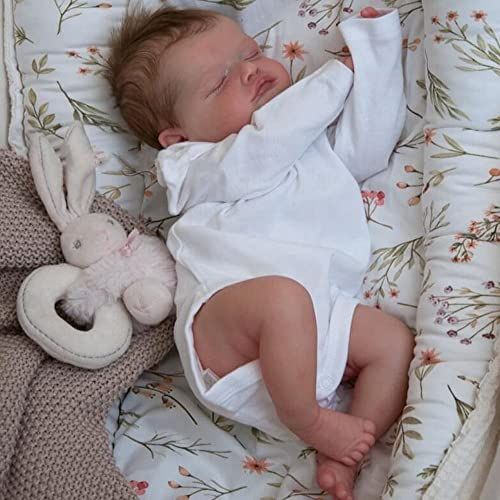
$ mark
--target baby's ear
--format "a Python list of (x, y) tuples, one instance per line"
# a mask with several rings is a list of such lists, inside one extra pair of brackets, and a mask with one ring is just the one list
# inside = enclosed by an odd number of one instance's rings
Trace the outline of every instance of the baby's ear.
[(158, 142), (163, 146), (161, 147), (166, 148), (174, 144), (187, 140), (187, 136), (181, 128), (165, 128), (158, 136)]

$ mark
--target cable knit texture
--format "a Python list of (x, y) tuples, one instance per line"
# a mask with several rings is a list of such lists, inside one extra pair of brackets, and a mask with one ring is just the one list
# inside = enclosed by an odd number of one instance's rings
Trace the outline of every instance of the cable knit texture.
[[(49, 218), (36, 192), (27, 161), (6, 150), (0, 150), (0, 427), (0, 499), (32, 500), (55, 499), (93, 499), (101, 498), (123, 500), (136, 498), (134, 492), (115, 465), (105, 425), (106, 414), (113, 401), (131, 385), (143, 371), (161, 360), (173, 345), (173, 316), (157, 326), (134, 335), (130, 348), (119, 360), (104, 369), (89, 371), (61, 363), (51, 358), (22, 332), (16, 317), (16, 299), (18, 288), (27, 275), (39, 266), (63, 262), (58, 230)], [(144, 224), (107, 199), (97, 194), (91, 210), (111, 215), (129, 231), (135, 228), (145, 232)]]

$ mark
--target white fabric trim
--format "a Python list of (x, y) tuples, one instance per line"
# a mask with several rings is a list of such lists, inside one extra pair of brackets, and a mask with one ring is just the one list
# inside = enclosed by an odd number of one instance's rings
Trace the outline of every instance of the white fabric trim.
[(15, 31), (12, 0), (3, 0), (4, 8), (4, 62), (7, 75), (8, 87), (10, 102), (10, 111), (8, 135), (8, 144), (17, 154), (26, 157), (28, 152), (24, 137), (23, 117), (24, 113), (22, 85), (21, 75), (18, 70), (15, 48)]
[(488, 476), (498, 443), (500, 424), (500, 413), (498, 409), (500, 405), (500, 341), (497, 337), (494, 349), (494, 357), (490, 363), (488, 372), (482, 380), (475, 408), (471, 413), (455, 442), (443, 459), (433, 482), (421, 500), (469, 500), (473, 498), (478, 498)]

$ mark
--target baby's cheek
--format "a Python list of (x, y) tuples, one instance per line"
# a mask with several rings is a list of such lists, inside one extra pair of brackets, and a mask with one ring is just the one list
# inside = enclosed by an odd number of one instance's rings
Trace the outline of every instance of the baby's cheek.
[(250, 123), (252, 112), (252, 108), (243, 99), (239, 98), (237, 103), (233, 106), (225, 113), (221, 124), (226, 137), (234, 133), (238, 133), (244, 126)]

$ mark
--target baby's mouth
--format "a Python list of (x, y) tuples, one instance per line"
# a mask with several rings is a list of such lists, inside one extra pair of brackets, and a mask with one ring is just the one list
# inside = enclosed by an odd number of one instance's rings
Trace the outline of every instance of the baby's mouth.
[(263, 77), (262, 79), (256, 86), (254, 97), (253, 96), (252, 102), (256, 101), (275, 86), (275, 79), (267, 77)]

